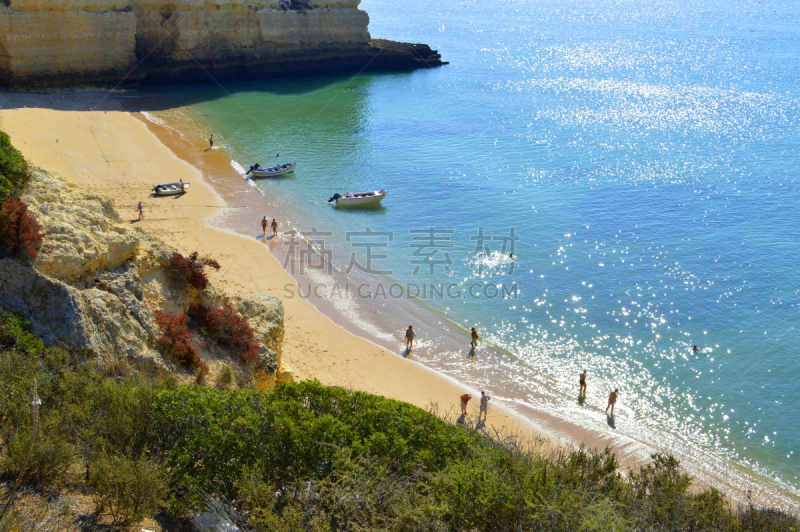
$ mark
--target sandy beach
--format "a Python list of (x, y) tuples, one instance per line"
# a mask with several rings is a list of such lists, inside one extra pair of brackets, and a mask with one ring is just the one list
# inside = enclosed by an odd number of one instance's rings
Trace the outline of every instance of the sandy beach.
[[(480, 390), (469, 389), (414, 360), (401, 357), (337, 325), (305, 299), (284, 297), (284, 286), (295, 282), (273, 253), (282, 238), (251, 238), (209, 226), (209, 220), (234, 209), (237, 217), (252, 216), (255, 231), (263, 214), (243, 205), (228, 204), (209, 183), (208, 177), (238, 179), (224, 151), (186, 142), (169, 129), (147, 121), (138, 113), (126, 112), (118, 101), (101, 92), (38, 94), (0, 93), (0, 126), (32, 164), (57, 172), (73, 183), (112, 195), (123, 219), (155, 235), (184, 253), (196, 251), (217, 259), (223, 268), (211, 276), (214, 283), (232, 296), (271, 295), (281, 298), (286, 310), (283, 360), (298, 380), (314, 378), (327, 385), (337, 385), (381, 395), (427, 408), (435, 404), (441, 414), (458, 415), (458, 397), (465, 392), (474, 394), (468, 410), (473, 420), (477, 418)], [(706, 471), (702, 478), (728, 493), (734, 501), (746, 501), (746, 492), (751, 489), (754, 499), (765, 504), (797, 507), (798, 499), (770, 484), (745, 473), (725, 474)], [(508, 409), (492, 404), (486, 426), (504, 433), (513, 432), (558, 445), (562, 442), (538, 430), (533, 422)], [(154, 197), (149, 193), (153, 183), (179, 180), (192, 183), (189, 194), (173, 197)], [(591, 448), (608, 442), (562, 425), (558, 435), (571, 444), (586, 442)], [(406, 323), (398, 324), (398, 347), (402, 346)], [(140, 200), (144, 205), (144, 220), (137, 220), (136, 205)], [(634, 453), (623, 465), (632, 466), (636, 459)]]
[[(79, 93), (67, 101), (51, 104), (49, 95), (5, 95), (7, 105), (12, 97), (19, 107), (12, 110), (0, 109), (0, 127), (11, 135), (14, 144), (32, 164), (57, 172), (73, 183), (111, 195), (122, 217), (184, 253), (196, 251), (219, 260), (222, 268), (210, 276), (214, 284), (233, 296), (270, 295), (282, 297), (284, 284), (294, 281), (268, 249), (277, 245), (275, 240), (254, 239), (209, 227), (206, 221), (230, 206), (206, 183), (200, 170), (181, 159), (147, 128), (159, 128), (138, 119), (114, 102), (105, 101), (94, 111), (86, 110), (104, 97), (97, 93)], [(458, 397), (464, 393), (474, 394), (468, 410), (473, 419), (477, 417), (480, 391), (466, 389), (420, 364), (389, 352), (367, 340), (353, 335), (334, 323), (302, 298), (283, 299), (286, 315), (283, 360), (300, 380), (315, 378), (327, 385), (337, 385), (381, 395), (427, 408), (435, 404), (443, 414), (459, 413)], [(544, 437), (512, 413), (493, 405), (487, 425), (503, 432), (523, 432), (532, 436)], [(171, 146), (183, 157), (206, 157), (205, 167), (231, 172), (227, 159), (221, 151), (205, 149), (209, 146), (195, 146), (195, 153), (180, 153), (181, 145)], [(179, 180), (192, 183), (190, 192), (183, 196), (155, 197), (150, 194), (153, 183)], [(144, 219), (139, 222), (136, 207), (140, 200), (144, 206)], [(258, 226), (262, 217), (253, 213), (253, 226)]]

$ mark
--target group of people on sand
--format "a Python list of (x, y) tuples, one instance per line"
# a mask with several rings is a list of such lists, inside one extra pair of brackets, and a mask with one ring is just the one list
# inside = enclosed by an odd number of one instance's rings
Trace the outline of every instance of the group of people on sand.
[[(606, 408), (605, 412), (608, 416), (609, 407), (611, 410), (610, 416), (613, 417), (614, 407), (617, 399), (618, 389), (614, 389), (610, 394), (608, 400), (608, 404)], [(585, 396), (587, 387), (586, 383), (587, 375), (587, 370), (584, 370), (579, 376), (579, 396)]]
[[(485, 422), (488, 410), (488, 403), (490, 400), (492, 398), (483, 391), (481, 391), (480, 408), (478, 417), (478, 421), (480, 421), (482, 415)], [(460, 396), (461, 402), (461, 410), (462, 416), (470, 416), (467, 412), (467, 406), (468, 402), (472, 399), (472, 394), (466, 393)]]
[[(269, 222), (268, 221), (266, 216), (265, 215), (262, 219), (261, 224), (262, 230), (265, 236), (266, 236), (267, 228)], [(273, 218), (271, 225), (272, 230), (273, 232), (273, 236), (277, 236), (277, 231), (278, 225), (276, 219)]]

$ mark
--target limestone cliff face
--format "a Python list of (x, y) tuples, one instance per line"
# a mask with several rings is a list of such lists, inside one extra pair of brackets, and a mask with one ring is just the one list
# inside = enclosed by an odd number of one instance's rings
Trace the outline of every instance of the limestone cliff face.
[(7, 0), (0, 4), (0, 79), (11, 88), (17, 87), (77, 84), (89, 79), (96, 83), (114, 82), (130, 74), (132, 80), (144, 78), (144, 72), (135, 69), (137, 61), (135, 50), (136, 17), (127, 2), (72, 0)]
[(171, 273), (169, 265), (173, 250), (150, 234), (132, 228), (121, 220), (110, 197), (72, 185), (59, 176), (36, 168), (23, 198), (47, 232), (46, 247), (31, 267), (9, 259), (0, 260), (0, 308), (22, 313), (32, 324), (34, 333), (49, 345), (62, 346), (98, 359), (109, 368), (133, 365), (141, 369), (162, 372), (174, 369), (173, 361), (164, 359), (158, 351), (155, 340), (160, 333), (153, 314), (155, 310), (183, 314), (199, 308), (233, 303), (248, 320), (261, 343), (261, 354), (250, 369), (261, 382), (272, 385), (286, 369), (281, 367), (281, 350), (283, 339), (283, 308), (279, 299), (269, 296), (257, 296), (241, 301), (230, 301), (224, 293), (212, 287), (200, 291), (190, 288)]
[(0, 5), (0, 81), (12, 88), (85, 84), (135, 83), (140, 81), (159, 82), (281, 75), (304, 72), (361, 70), (366, 64), (372, 70), (423, 67), (441, 64), (438, 54), (423, 45), (385, 48), (382, 41), (371, 41), (368, 29), (369, 16), (358, 8), (359, 0), (1, 0)]

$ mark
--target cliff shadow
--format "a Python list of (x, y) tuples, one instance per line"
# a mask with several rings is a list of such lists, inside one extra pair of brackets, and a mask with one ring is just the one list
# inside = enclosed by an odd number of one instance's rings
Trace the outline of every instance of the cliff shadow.
[[(330, 92), (355, 94), (366, 93), (374, 81), (380, 79), (400, 78), (404, 79), (411, 76), (413, 72), (346, 74), (306, 75), (282, 78), (229, 80), (218, 82), (214, 80), (180, 83), (168, 85), (145, 85), (120, 97), (116, 97), (127, 111), (162, 111), (184, 106), (189, 106), (252, 93), (269, 94), (277, 96), (302, 96), (317, 92)], [(280, 113), (282, 109), (274, 109), (274, 113)], [(336, 94), (320, 95), (330, 97)]]
[[(406, 78), (414, 73), (410, 72), (380, 72), (357, 74), (312, 74), (284, 77), (216, 81), (212, 78), (203, 81), (168, 84), (149, 84), (121, 91), (109, 92), (102, 88), (78, 87), (44, 89), (37, 91), (15, 92), (0, 88), (0, 109), (37, 108), (70, 111), (106, 111), (121, 107), (127, 112), (161, 111), (228, 98), (247, 93), (260, 93), (281, 96), (300, 96), (333, 88), (336, 92), (356, 94), (367, 91), (373, 80), (380, 78)], [(281, 109), (273, 109), (277, 114)]]

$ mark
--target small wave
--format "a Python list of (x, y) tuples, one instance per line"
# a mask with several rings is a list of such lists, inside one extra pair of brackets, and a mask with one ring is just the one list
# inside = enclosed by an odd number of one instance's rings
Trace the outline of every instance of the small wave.
[(153, 123), (162, 127), (168, 127), (165, 121), (157, 117), (146, 111), (142, 110), (141, 113), (147, 120)]
[(251, 185), (249, 186), (255, 187), (255, 181), (250, 178), (246, 175), (246, 171), (241, 164), (234, 160), (230, 160), (230, 165), (236, 172), (243, 176), (246, 181)]
[(478, 252), (466, 260), (469, 262), (469, 266), (473, 269), (473, 273), (479, 276), (498, 274), (504, 274), (508, 273), (509, 269), (513, 272), (513, 264), (516, 260), (508, 254), (495, 251), (491, 251), (487, 253), (483, 252)]

